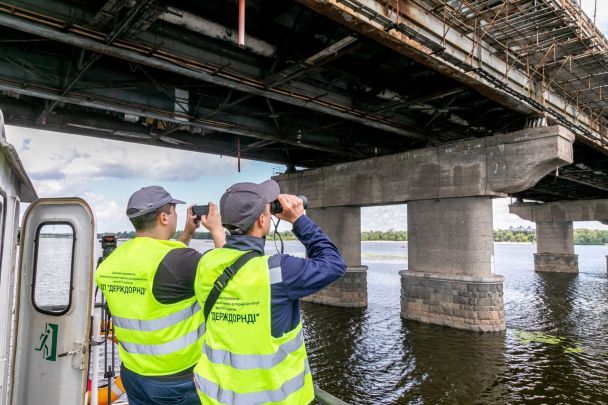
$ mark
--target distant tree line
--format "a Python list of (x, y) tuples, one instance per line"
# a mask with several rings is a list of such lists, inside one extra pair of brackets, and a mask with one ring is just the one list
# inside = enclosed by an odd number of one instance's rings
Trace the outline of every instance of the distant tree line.
[(406, 231), (396, 231), (392, 229), (387, 230), (389, 231), (365, 231), (361, 233), (361, 240), (364, 241), (408, 241), (408, 235)]
[(511, 229), (503, 230), (499, 229), (494, 231), (494, 242), (528, 242), (532, 243), (536, 241), (536, 234), (534, 230), (528, 229)]
[[(574, 229), (574, 245), (603, 245), (608, 244), (608, 230), (603, 230), (579, 229)], [(532, 243), (536, 241), (536, 234), (534, 230), (528, 229), (525, 230), (521, 229), (511, 229), (507, 230), (494, 230), (494, 241), (499, 242), (530, 242)]]
[[(521, 228), (500, 229), (494, 231), (494, 242), (509, 242), (532, 243), (536, 242), (536, 233), (532, 228)], [(608, 244), (608, 230), (574, 229), (574, 243), (577, 245), (599, 245)], [(408, 233), (405, 231), (398, 231), (390, 229), (387, 231), (365, 231), (361, 233), (361, 241), (408, 241)], [(135, 237), (135, 231), (115, 232), (115, 236), (120, 239), (130, 239)], [(295, 235), (290, 231), (283, 231), (279, 233), (283, 240), (296, 240)], [(212, 239), (209, 232), (196, 232), (193, 238), (198, 239), (208, 240)], [(61, 235), (53, 236), (45, 234), (41, 237), (71, 237), (71, 235)], [(274, 232), (270, 232), (267, 237), (268, 240), (275, 240)], [(174, 238), (180, 237), (181, 231), (177, 231)], [(97, 238), (100, 238), (108, 233), (100, 233)]]
[(71, 239), (73, 238), (73, 234), (71, 233), (40, 233), (39, 237), (42, 238), (60, 238)]
[(608, 244), (608, 230), (602, 230), (580, 229), (574, 229), (574, 243), (578, 245), (601, 245)]

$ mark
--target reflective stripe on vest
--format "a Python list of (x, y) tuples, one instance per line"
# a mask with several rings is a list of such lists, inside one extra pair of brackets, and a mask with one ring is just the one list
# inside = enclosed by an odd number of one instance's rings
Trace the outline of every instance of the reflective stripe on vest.
[(198, 302), (194, 302), (191, 306), (175, 313), (169, 315), (165, 317), (152, 320), (145, 320), (131, 319), (122, 317), (112, 316), (113, 321), (116, 326), (125, 329), (141, 331), (155, 331), (169, 327), (179, 323), (189, 318), (197, 313), (201, 308)]
[(205, 331), (205, 323), (203, 322), (198, 329), (194, 330), (187, 334), (179, 338), (169, 342), (155, 345), (130, 343), (122, 341), (118, 342), (124, 350), (131, 354), (160, 355), (168, 354), (185, 348), (194, 343), (204, 335)]
[(138, 374), (146, 376), (158, 376), (174, 374), (192, 367), (200, 359), (205, 329), (203, 312), (195, 297), (187, 298), (178, 302), (165, 304), (158, 301), (154, 294), (154, 278), (164, 259), (175, 250), (187, 249), (186, 245), (178, 241), (167, 241), (144, 237), (137, 237), (124, 243), (100, 264), (95, 274), (96, 282), (106, 298), (114, 323), (116, 337), (119, 343), (119, 355), (126, 368)]
[(253, 354), (249, 355), (232, 353), (224, 350), (214, 349), (205, 343), (203, 347), (203, 351), (212, 363), (227, 365), (237, 369), (245, 370), (252, 369), (270, 369), (282, 362), (288, 355), (298, 350), (304, 344), (304, 340), (301, 330), (293, 339), (281, 345), (276, 352), (272, 354), (262, 355)]
[(238, 393), (234, 391), (224, 389), (219, 385), (195, 373), (195, 381), (198, 389), (207, 396), (223, 404), (240, 405), (263, 404), (263, 403), (284, 401), (292, 394), (304, 387), (306, 377), (310, 372), (308, 361), (306, 361), (305, 370), (291, 379), (287, 381), (278, 389), (246, 393)]
[[(281, 282), (282, 271), (275, 261), (270, 268), (269, 257), (257, 257), (245, 264), (224, 289), (220, 298), (220, 304), (215, 306), (208, 320), (206, 333), (203, 338), (202, 355), (194, 371), (201, 403), (248, 405), (267, 403), (286, 405), (302, 405), (310, 403), (314, 398), (314, 389), (308, 364), (301, 323), (279, 337), (272, 337), (271, 290), (273, 283)], [(195, 284), (196, 296), (201, 305), (205, 302), (217, 278), (227, 266), (236, 261), (244, 252), (220, 247), (209, 252), (201, 258)]]

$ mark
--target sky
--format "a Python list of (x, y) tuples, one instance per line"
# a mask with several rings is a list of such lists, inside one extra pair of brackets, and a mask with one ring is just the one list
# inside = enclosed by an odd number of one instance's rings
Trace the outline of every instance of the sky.
[[(253, 161), (241, 160), (241, 173), (237, 173), (237, 161), (233, 158), (73, 135), (8, 126), (6, 130), (8, 141), (14, 145), (40, 197), (58, 197), (75, 196), (84, 198), (92, 206), (96, 216), (98, 232), (111, 232), (133, 230), (124, 213), (129, 196), (139, 188), (154, 184), (162, 185), (176, 198), (186, 201), (190, 204), (204, 204), (210, 201), (217, 202), (227, 187), (237, 182), (249, 181), (260, 182), (269, 178), (278, 170), (283, 172), (284, 166)], [(407, 230), (407, 209), (404, 204), (378, 207), (364, 207), (361, 211), (362, 230)], [(535, 225), (508, 213), (509, 198), (493, 199), (495, 229)], [(597, 25), (606, 35), (608, 31), (608, 0), (597, 0)], [(584, 10), (593, 19), (595, 0), (580, 0)], [(608, 229), (597, 222), (574, 223), (576, 228)], [(183, 227), (185, 207), (178, 207), (178, 230)]]

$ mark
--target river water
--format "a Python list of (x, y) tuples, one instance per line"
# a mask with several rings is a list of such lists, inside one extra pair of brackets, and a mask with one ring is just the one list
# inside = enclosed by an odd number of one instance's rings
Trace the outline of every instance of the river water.
[[(302, 303), (305, 336), (315, 383), (332, 394), (354, 404), (433, 404), (442, 403), (487, 404), (506, 403), (587, 404), (608, 403), (608, 282), (605, 257), (608, 246), (575, 246), (579, 258), (579, 274), (538, 274), (534, 272), (533, 259), (535, 244), (495, 244), (496, 273), (505, 276), (504, 297), (507, 330), (503, 333), (481, 334), (422, 324), (400, 319), (400, 270), (407, 269), (407, 242), (362, 242), (362, 263), (368, 266), (368, 307), (364, 309), (342, 308)], [(297, 242), (286, 242), (286, 252), (303, 256), (304, 248)], [(210, 241), (194, 240), (191, 245), (202, 252), (212, 247)], [(267, 248), (268, 253), (276, 252), (273, 243), (269, 242)], [(72, 243), (68, 240), (57, 240), (60, 245)], [(53, 242), (55, 254), (59, 251)]]
[(608, 251), (604, 246), (576, 246), (580, 269), (579, 275), (533, 273), (534, 245), (495, 244), (496, 273), (505, 276), (504, 295), (507, 329), (505, 333), (481, 334), (422, 324), (400, 318), (400, 278), (397, 271), (406, 268), (407, 244), (391, 242), (363, 242), (362, 247), (363, 263), (368, 266), (368, 307), (364, 309), (336, 308), (310, 304), (303, 305), (306, 340), (316, 381), (321, 387), (348, 402), (366, 404), (389, 403), (479, 403), (484, 404), (507, 403), (589, 404), (608, 403), (608, 285), (605, 256)]

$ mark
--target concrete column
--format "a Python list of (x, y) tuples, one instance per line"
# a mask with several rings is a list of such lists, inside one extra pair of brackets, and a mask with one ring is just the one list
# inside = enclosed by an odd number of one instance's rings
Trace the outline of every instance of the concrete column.
[(568, 221), (542, 222), (540, 221), (536, 223), (537, 252), (534, 256), (535, 268), (535, 272), (557, 272), (578, 273), (578, 255), (574, 254), (574, 248), (573, 225), (572, 221)]
[(346, 275), (317, 293), (305, 298), (305, 301), (343, 307), (367, 307), (367, 267), (361, 265), (361, 220), (360, 207), (330, 207), (324, 208), (307, 209), (307, 215), (316, 222), (337, 246), (347, 265)]
[(403, 318), (462, 329), (487, 332), (505, 330), (503, 298), (503, 277), (494, 274), (493, 226), (491, 197), (463, 197), (408, 202), (408, 270), (401, 272), (401, 314)]

